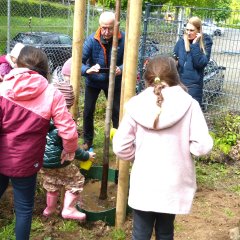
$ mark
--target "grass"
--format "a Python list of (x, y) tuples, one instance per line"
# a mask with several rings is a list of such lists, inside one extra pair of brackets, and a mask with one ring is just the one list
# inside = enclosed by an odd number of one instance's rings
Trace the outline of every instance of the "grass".
[(238, 169), (238, 166), (234, 165), (229, 165), (221, 163), (204, 163), (196, 161), (196, 168), (197, 182), (199, 187), (213, 189), (224, 189), (230, 192), (235, 193), (240, 195), (240, 187), (239, 185), (240, 177)]
[(211, 163), (207, 164), (196, 161), (196, 168), (197, 180), (198, 184), (209, 188), (213, 188), (216, 187), (220, 179), (225, 179), (229, 172), (230, 171), (227, 166), (222, 164), (216, 163)]
[(125, 240), (126, 239), (126, 235), (124, 231), (121, 229), (114, 229), (111, 234), (113, 240)]
[[(10, 38), (13, 38), (18, 32), (37, 31), (50, 31), (64, 33), (69, 35), (72, 36), (72, 27), (73, 21), (71, 17), (70, 19), (58, 17), (52, 18), (32, 18), (31, 27), (29, 27), (29, 18), (30, 16), (26, 17), (11, 17), (11, 21)], [(0, 52), (1, 54), (5, 53), (6, 49), (7, 39), (7, 17), (3, 16), (0, 16), (0, 24), (5, 27), (1, 27), (0, 40)]]
[(73, 231), (77, 229), (78, 227), (78, 223), (75, 221), (69, 220), (71, 221), (62, 221), (62, 226), (59, 227), (59, 230), (65, 232)]
[(13, 240), (15, 239), (14, 235), (15, 219), (13, 221), (4, 227), (0, 229), (0, 239), (3, 240)]

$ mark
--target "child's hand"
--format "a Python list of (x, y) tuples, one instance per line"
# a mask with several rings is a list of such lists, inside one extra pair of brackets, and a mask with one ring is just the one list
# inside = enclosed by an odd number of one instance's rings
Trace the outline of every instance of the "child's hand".
[(64, 149), (61, 154), (61, 164), (63, 164), (67, 159), (67, 161), (71, 161), (74, 160), (75, 156), (75, 152), (66, 152)]
[(89, 160), (93, 162), (95, 161), (95, 159), (96, 153), (92, 152), (89, 152)]

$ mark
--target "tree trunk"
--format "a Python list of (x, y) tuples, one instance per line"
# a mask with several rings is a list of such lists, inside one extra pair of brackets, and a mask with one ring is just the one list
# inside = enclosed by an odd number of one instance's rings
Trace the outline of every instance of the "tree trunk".
[(119, 26), (121, 0), (117, 0), (116, 3), (115, 16), (114, 29), (112, 47), (111, 57), (110, 70), (109, 77), (108, 98), (106, 111), (105, 126), (104, 151), (103, 156), (103, 168), (101, 185), (101, 189), (99, 198), (102, 199), (106, 199), (107, 197), (108, 178), (109, 160), (109, 153), (110, 131), (112, 114), (113, 100), (114, 96), (115, 80), (115, 74), (117, 57), (118, 41)]

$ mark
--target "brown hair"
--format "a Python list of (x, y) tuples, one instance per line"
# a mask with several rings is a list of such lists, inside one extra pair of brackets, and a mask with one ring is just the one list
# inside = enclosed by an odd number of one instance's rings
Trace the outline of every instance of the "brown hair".
[[(201, 19), (195, 16), (192, 17), (188, 19), (188, 23), (193, 25), (201, 35), (203, 36), (202, 26), (202, 22)], [(190, 43), (188, 39), (188, 37), (185, 31), (184, 36), (185, 49), (188, 53), (190, 50)], [(200, 48), (203, 52), (205, 55), (206, 53), (203, 41), (203, 37), (201, 37), (199, 40)]]
[(160, 56), (155, 56), (154, 58), (150, 59), (146, 67), (146, 70), (143, 76), (145, 80), (146, 84), (147, 87), (152, 86), (150, 87), (154, 87), (154, 94), (157, 95), (157, 100), (156, 105), (160, 107), (159, 113), (156, 118), (154, 122), (154, 126), (152, 127), (156, 128), (156, 125), (158, 121), (161, 110), (162, 103), (164, 99), (162, 93), (162, 89), (168, 86), (170, 87), (180, 85), (186, 91), (186, 87), (181, 83), (179, 75), (177, 69), (176, 65), (176, 61), (171, 57), (166, 56), (162, 56), (158, 55)]
[(22, 49), (17, 60), (17, 66), (20, 67), (25, 67), (37, 72), (41, 75), (46, 78), (48, 78), (49, 69), (48, 64), (48, 59), (46, 54), (40, 49), (30, 46), (26, 46), (22, 48)]

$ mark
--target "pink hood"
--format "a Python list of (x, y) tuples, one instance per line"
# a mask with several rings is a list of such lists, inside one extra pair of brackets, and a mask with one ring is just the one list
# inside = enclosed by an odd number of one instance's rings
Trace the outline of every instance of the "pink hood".
[[(182, 119), (182, 118), (188, 110), (191, 105), (193, 100), (191, 96), (184, 91), (180, 86), (175, 86), (173, 87), (168, 87), (162, 90), (162, 92), (164, 99), (162, 106), (162, 108), (157, 127), (157, 129), (163, 129), (172, 126)], [(147, 89), (138, 95), (132, 98), (127, 102), (125, 107), (128, 114), (139, 124), (149, 129), (153, 129), (153, 125), (160, 108), (156, 105), (157, 97), (153, 91), (153, 87), (148, 87)]]
[(11, 89), (7, 90), (7, 91), (6, 95), (11, 99), (15, 101), (28, 101), (37, 97), (46, 89), (48, 85), (48, 81), (42, 76), (37, 73), (37, 72), (30, 70), (27, 68), (17, 68), (12, 70), (9, 74), (5, 76), (4, 81), (14, 80)]

